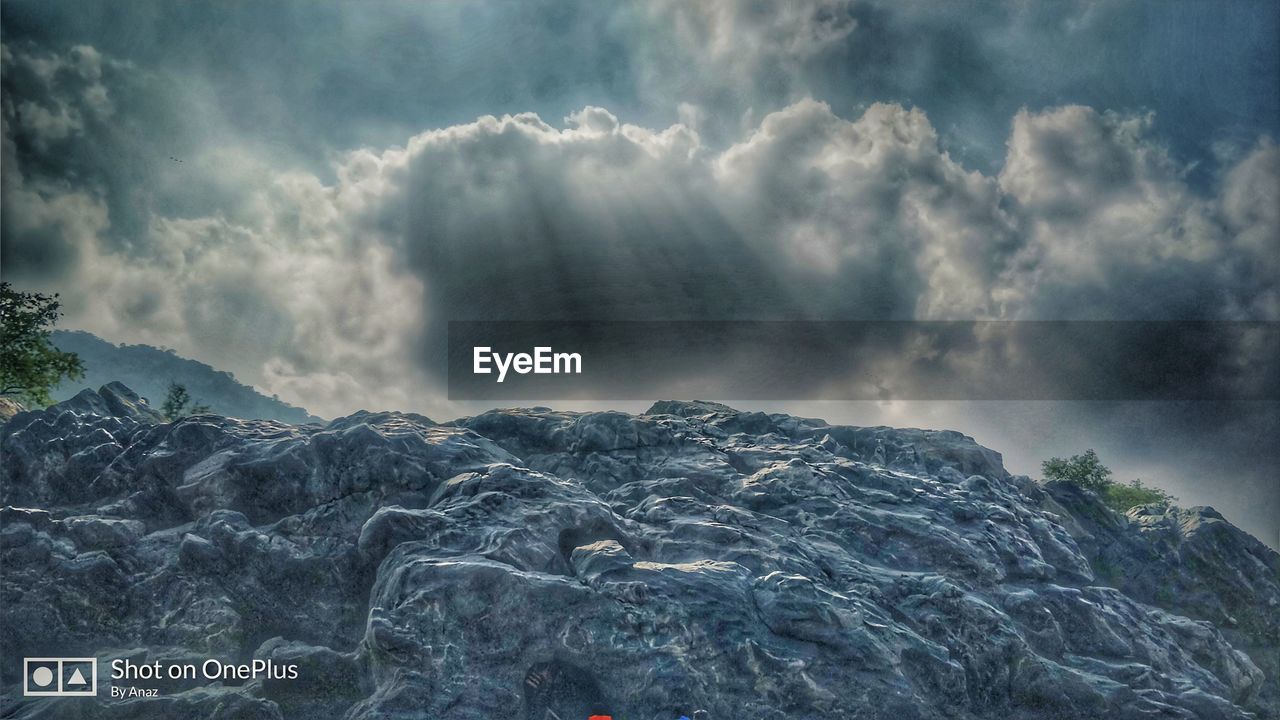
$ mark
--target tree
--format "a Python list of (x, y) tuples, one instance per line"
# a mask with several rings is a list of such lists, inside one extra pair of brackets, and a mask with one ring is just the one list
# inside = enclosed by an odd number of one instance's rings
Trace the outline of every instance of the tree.
[(192, 404), (192, 400), (184, 385), (170, 381), (165, 399), (161, 408), (161, 412), (167, 420), (174, 421), (189, 416), (210, 413), (210, 407), (198, 403)]
[(1041, 463), (1045, 479), (1067, 481), (1097, 492), (1105, 490), (1111, 483), (1111, 470), (1102, 464), (1093, 449), (1089, 449), (1082, 455), (1074, 455), (1068, 459), (1054, 457)]
[(1169, 505), (1176, 501), (1176, 497), (1157, 487), (1144, 485), (1140, 479), (1136, 479), (1127, 484), (1113, 482), (1111, 470), (1102, 464), (1094, 450), (1088, 449), (1085, 453), (1065, 459), (1054, 457), (1041, 463), (1045, 479), (1069, 482), (1093, 491), (1098, 494), (1105, 504), (1122, 514), (1133, 507), (1148, 504)]
[(9, 283), (0, 283), (0, 383), (0, 394), (17, 396), (33, 405), (43, 406), (51, 403), (50, 390), (64, 379), (80, 379), (84, 374), (83, 364), (77, 355), (59, 350), (50, 343), (51, 328), (62, 314), (57, 294), (50, 296), (32, 292), (14, 291)]

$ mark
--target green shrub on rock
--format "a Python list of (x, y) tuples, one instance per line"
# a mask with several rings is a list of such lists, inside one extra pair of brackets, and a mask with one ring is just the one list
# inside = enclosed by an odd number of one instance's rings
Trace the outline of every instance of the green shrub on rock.
[(1126, 484), (1112, 481), (1112, 471), (1101, 462), (1093, 448), (1080, 455), (1074, 455), (1066, 459), (1054, 457), (1042, 462), (1042, 469), (1045, 479), (1069, 482), (1097, 493), (1108, 506), (1121, 513), (1139, 505), (1152, 504), (1169, 505), (1178, 499), (1158, 487), (1144, 485), (1139, 478)]

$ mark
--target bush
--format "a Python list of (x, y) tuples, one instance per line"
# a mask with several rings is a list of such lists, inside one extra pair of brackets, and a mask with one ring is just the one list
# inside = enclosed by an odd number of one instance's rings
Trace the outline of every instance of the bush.
[(1123, 513), (1135, 506), (1154, 503), (1167, 506), (1176, 501), (1176, 497), (1157, 487), (1144, 485), (1140, 479), (1136, 479), (1127, 484), (1112, 481), (1112, 471), (1102, 464), (1093, 449), (1089, 449), (1083, 454), (1066, 459), (1055, 457), (1043, 462), (1042, 469), (1045, 480), (1055, 480), (1073, 483), (1098, 494), (1105, 504), (1118, 512)]
[(1127, 484), (1114, 483), (1107, 487), (1102, 494), (1103, 501), (1118, 512), (1124, 513), (1129, 509), (1140, 505), (1157, 504), (1164, 506), (1170, 505), (1178, 499), (1158, 487), (1144, 485), (1140, 479), (1136, 479)]

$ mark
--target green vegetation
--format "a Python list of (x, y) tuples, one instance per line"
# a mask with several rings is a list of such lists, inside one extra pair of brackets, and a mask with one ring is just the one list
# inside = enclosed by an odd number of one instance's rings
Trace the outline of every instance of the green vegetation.
[(210, 408), (206, 405), (193, 402), (185, 386), (175, 382), (170, 382), (165, 398), (160, 411), (168, 421), (174, 421), (189, 416), (210, 413)]
[(1089, 449), (1082, 455), (1075, 455), (1068, 459), (1054, 457), (1041, 463), (1045, 479), (1070, 482), (1099, 493), (1113, 484), (1111, 477), (1112, 473), (1110, 469), (1102, 465), (1094, 449)]
[(1140, 479), (1136, 479), (1127, 484), (1115, 483), (1107, 487), (1102, 496), (1109, 506), (1120, 512), (1124, 512), (1133, 507), (1148, 504), (1158, 504), (1166, 507), (1177, 501), (1176, 497), (1157, 487), (1144, 485)]
[(1041, 463), (1045, 479), (1070, 482), (1097, 493), (1107, 505), (1118, 512), (1123, 513), (1133, 507), (1146, 504), (1157, 504), (1167, 506), (1176, 501), (1176, 497), (1159, 488), (1143, 484), (1139, 478), (1127, 483), (1119, 483), (1112, 480), (1112, 471), (1101, 463), (1094, 449), (1088, 449), (1084, 454), (1072, 456), (1066, 459), (1054, 457)]
[(64, 378), (77, 379), (84, 375), (83, 364), (77, 355), (58, 350), (49, 341), (51, 329), (61, 315), (58, 295), (49, 296), (38, 293), (14, 291), (9, 283), (0, 283), (0, 394), (15, 396), (32, 405), (41, 406), (51, 404), (50, 390)]

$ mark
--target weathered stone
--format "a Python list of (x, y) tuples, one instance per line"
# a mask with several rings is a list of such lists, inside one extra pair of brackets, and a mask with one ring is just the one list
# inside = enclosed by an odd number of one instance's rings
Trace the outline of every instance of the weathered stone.
[[(1207, 509), (1138, 508), (1121, 517), (1080, 489), (1008, 474), (996, 453), (955, 432), (832, 426), (818, 420), (737, 411), (714, 403), (659, 402), (647, 414), (499, 410), (445, 424), (401, 413), (360, 413), (320, 426), (202, 416), (165, 424), (126, 388), (110, 386), (42, 411), (21, 413), (1, 428), (0, 521), (0, 656), (93, 655), (104, 658), (264, 660), (298, 666), (299, 678), (165, 684), (161, 697), (60, 703), (5, 694), (4, 717), (415, 718), (583, 718), (594, 712), (622, 718), (1130, 718), (1242, 718), (1276, 716), (1280, 556)], [(16, 663), (0, 668), (7, 687), (21, 683)]]

